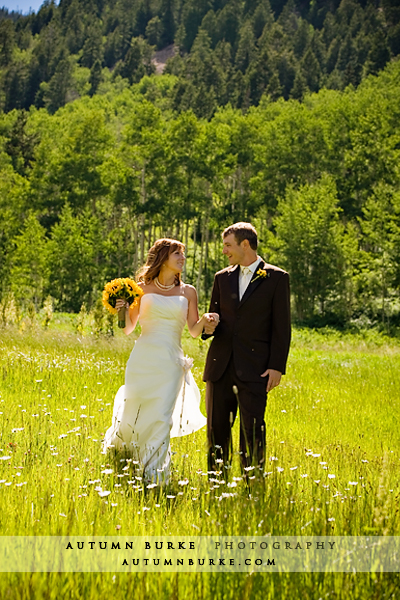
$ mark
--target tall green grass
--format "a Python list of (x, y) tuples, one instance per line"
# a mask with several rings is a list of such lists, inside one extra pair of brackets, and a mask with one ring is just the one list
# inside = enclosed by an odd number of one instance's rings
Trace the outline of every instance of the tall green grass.
[[(134, 341), (118, 332), (114, 338), (96, 337), (88, 331), (74, 334), (72, 326), (47, 330), (33, 329), (21, 333), (11, 329), (0, 330), (0, 456), (11, 457), (0, 461), (1, 535), (364, 535), (399, 535), (399, 478), (400, 344), (376, 333), (344, 334), (295, 330), (288, 371), (280, 387), (269, 395), (266, 416), (267, 438), (267, 462), (264, 473), (252, 480), (250, 491), (242, 478), (237, 451), (232, 469), (210, 479), (207, 475), (205, 431), (172, 441), (173, 467), (169, 487), (144, 490), (131, 463), (116, 463), (100, 453), (102, 437), (111, 420), (113, 398), (124, 377), (124, 368)], [(95, 598), (112, 595), (140, 598), (160, 597), (223, 598), (381, 598), (396, 597), (397, 575), (372, 575), (292, 574), (288, 575), (202, 574), (65, 574), (3, 574), (0, 578), (0, 598)], [(184, 351), (195, 359), (194, 375), (203, 393), (202, 370), (208, 344), (184, 335)], [(238, 450), (238, 422), (234, 431), (234, 448)], [(112, 492), (107, 497), (99, 497), (99, 488)]]

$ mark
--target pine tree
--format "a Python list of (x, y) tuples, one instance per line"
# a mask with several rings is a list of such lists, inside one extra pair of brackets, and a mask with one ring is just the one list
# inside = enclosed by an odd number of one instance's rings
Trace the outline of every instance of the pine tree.
[(0, 67), (6, 66), (10, 63), (12, 59), (13, 51), (15, 44), (15, 33), (14, 26), (13, 22), (9, 19), (0, 20)]
[(163, 36), (163, 28), (162, 23), (159, 17), (155, 16), (148, 22), (145, 33), (147, 40), (149, 44), (158, 48), (162, 47), (161, 41)]
[(160, 43), (161, 47), (164, 47), (173, 43), (176, 30), (176, 23), (174, 13), (174, 0), (162, 0), (160, 10), (160, 17), (162, 29)]
[(219, 39), (226, 41), (234, 48), (236, 48), (237, 44), (240, 25), (241, 11), (241, 3), (237, 0), (229, 0), (217, 17), (217, 25), (219, 32)]
[(301, 62), (301, 68), (303, 77), (305, 81), (306, 85), (311, 92), (315, 92), (319, 89), (322, 72), (319, 63), (314, 54), (310, 46), (305, 53)]
[(241, 28), (237, 52), (236, 51), (235, 63), (236, 67), (243, 73), (245, 73), (250, 63), (253, 59), (256, 53), (255, 42), (255, 38), (251, 24), (248, 20)]
[(258, 3), (256, 8), (253, 14), (252, 21), (253, 28), (254, 34), (256, 39), (260, 38), (265, 28), (269, 28), (273, 26), (274, 20), (273, 15), (268, 1), (264, 2)]
[(301, 68), (298, 68), (295, 77), (294, 81), (293, 86), (290, 92), (290, 97), (298, 100), (302, 100), (306, 92), (309, 91), (306, 81)]
[(210, 38), (212, 47), (214, 49), (220, 38), (219, 33), (218, 24), (216, 16), (215, 11), (209, 10), (202, 20), (201, 25), (201, 29), (205, 31)]
[(90, 92), (89, 90), (89, 95), (92, 96), (97, 92), (98, 87), (100, 84), (102, 80), (102, 70), (100, 60), (97, 59), (94, 63), (91, 69), (89, 80), (89, 82), (91, 85)]
[(369, 51), (365, 67), (366, 74), (376, 74), (385, 67), (385, 66), (390, 59), (390, 52), (387, 40), (381, 30), (378, 30), (374, 36), (372, 42), (370, 51)]
[(150, 4), (150, 0), (140, 0), (136, 16), (135, 32), (136, 36), (145, 36), (146, 27), (153, 16)]
[(71, 85), (72, 79), (72, 66), (68, 55), (65, 53), (63, 58), (59, 62), (56, 70), (48, 85), (42, 84), (44, 91), (44, 96), (43, 96), (45, 105), (50, 113), (54, 113), (67, 102), (67, 95)]
[(27, 175), (34, 161), (34, 152), (35, 148), (38, 143), (38, 133), (29, 133), (27, 130), (27, 125), (28, 117), (25, 109), (18, 112), (17, 117), (12, 127), (7, 141), (5, 144), (5, 149), (8, 155), (11, 156), (13, 167), (16, 172), (23, 176)]
[(142, 37), (137, 38), (133, 37), (131, 41), (130, 47), (124, 61), (119, 63), (114, 72), (114, 76), (119, 75), (128, 79), (130, 84), (139, 82), (143, 76), (152, 74), (155, 70), (155, 68), (151, 60), (152, 58), (152, 49)]
[(94, 22), (86, 29), (86, 38), (83, 47), (80, 61), (82, 65), (91, 69), (97, 60), (102, 64), (104, 55), (101, 26), (98, 22)]
[(298, 28), (294, 34), (293, 41), (293, 47), (296, 58), (300, 59), (303, 55), (305, 50), (308, 46), (311, 40), (313, 29), (307, 21), (303, 19), (298, 19)]

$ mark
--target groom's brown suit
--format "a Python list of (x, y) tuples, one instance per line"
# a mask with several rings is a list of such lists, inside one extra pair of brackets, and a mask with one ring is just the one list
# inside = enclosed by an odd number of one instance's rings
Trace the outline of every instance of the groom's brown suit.
[[(240, 444), (243, 462), (248, 465), (253, 454), (262, 463), (265, 443), (265, 428), (264, 415), (266, 403), (266, 387), (268, 377), (260, 377), (268, 369), (275, 369), (284, 375), (291, 337), (289, 276), (286, 272), (272, 265), (267, 264), (261, 259), (241, 300), (239, 300), (239, 265), (231, 266), (219, 272), (215, 276), (209, 312), (218, 312), (220, 319), (208, 352), (203, 380), (207, 382), (206, 402), (207, 406), (209, 452), (209, 469), (213, 466), (216, 458), (228, 459), (229, 454), (230, 430), (237, 412), (237, 400), (232, 388), (233, 384), (237, 386), (241, 424), (241, 439)], [(267, 276), (256, 276), (259, 269), (263, 270)]]

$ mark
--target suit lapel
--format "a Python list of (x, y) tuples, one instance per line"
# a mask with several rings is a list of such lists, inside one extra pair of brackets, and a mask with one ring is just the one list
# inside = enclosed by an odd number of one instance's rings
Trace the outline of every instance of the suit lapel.
[(248, 298), (264, 279), (263, 277), (257, 277), (257, 271), (260, 269), (266, 269), (266, 263), (261, 259), (257, 265), (251, 280), (239, 304), (240, 308)]
[(228, 279), (231, 293), (231, 297), (236, 307), (239, 303), (239, 275), (240, 269), (239, 265), (235, 265), (228, 273)]

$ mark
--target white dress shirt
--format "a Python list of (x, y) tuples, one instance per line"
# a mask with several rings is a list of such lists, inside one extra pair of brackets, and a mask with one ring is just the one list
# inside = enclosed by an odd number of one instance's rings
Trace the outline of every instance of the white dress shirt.
[(241, 300), (249, 284), (252, 279), (255, 272), (256, 268), (260, 261), (260, 257), (257, 256), (257, 259), (251, 264), (247, 266), (240, 265), (239, 282), (239, 300)]

